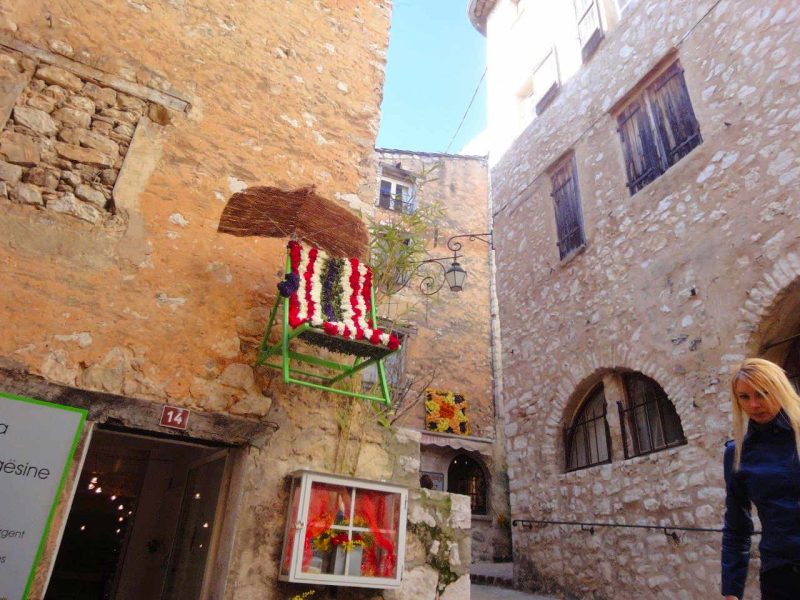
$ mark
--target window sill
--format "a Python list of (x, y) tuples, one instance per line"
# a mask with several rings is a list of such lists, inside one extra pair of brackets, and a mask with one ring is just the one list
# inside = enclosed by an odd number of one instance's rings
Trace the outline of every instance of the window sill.
[(578, 472), (597, 467), (604, 465), (608, 465), (612, 463), (612, 459), (610, 458), (604, 461), (566, 470), (562, 471), (561, 475), (567, 475)]
[(472, 515), (471, 518), (473, 521), (477, 521), (490, 522), (494, 519), (489, 515)]
[(658, 449), (634, 455), (625, 458), (624, 461), (634, 461), (637, 459), (647, 459), (663, 453), (669, 455), (674, 454), (674, 452), (688, 445), (688, 440), (685, 439), (679, 443), (672, 444)]
[(535, 106), (535, 115), (540, 116), (552, 103), (558, 95), (560, 91), (560, 86), (557, 81), (552, 85)]
[(605, 36), (603, 31), (598, 28), (593, 33), (581, 49), (582, 63), (585, 64), (592, 58), (601, 44)]
[(587, 243), (583, 243), (582, 245), (578, 247), (571, 251), (562, 258), (560, 260), (560, 266), (564, 267), (578, 256), (586, 251)]

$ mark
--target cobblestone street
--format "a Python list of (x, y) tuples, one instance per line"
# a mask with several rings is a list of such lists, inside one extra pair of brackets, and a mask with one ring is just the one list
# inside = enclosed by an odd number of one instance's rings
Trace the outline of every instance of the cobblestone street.
[(470, 571), (473, 582), (477, 581), (481, 583), (473, 583), (471, 587), (471, 600), (557, 600), (556, 597), (528, 593), (516, 590), (510, 589), (513, 579), (513, 563), (501, 563), (479, 562), (471, 564)]

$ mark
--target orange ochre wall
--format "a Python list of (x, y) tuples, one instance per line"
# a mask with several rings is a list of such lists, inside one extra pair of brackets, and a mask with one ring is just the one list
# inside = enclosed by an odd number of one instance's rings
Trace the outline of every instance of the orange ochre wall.
[[(53, 381), (215, 410), (262, 414), (269, 408), (255, 393), (249, 406), (234, 407), (253, 390), (248, 370), (228, 368), (251, 360), (242, 356), (260, 335), (283, 263), (285, 241), (231, 237), (215, 232), (221, 212), (231, 193), (251, 184), (293, 188), (314, 184), (319, 194), (357, 210), (372, 201), (373, 147), (378, 125), (391, 6), (388, 2), (332, 0), (314, 2), (244, 1), (99, 2), (95, 1), (15, 2), (0, 9), (0, 42), (10, 40), (62, 55), (103, 72), (181, 98), (189, 103), (187, 112), (170, 111), (168, 126), (159, 126), (143, 149), (128, 152), (130, 161), (156, 161), (150, 176), (139, 179), (134, 202), (125, 217), (93, 225), (78, 219), (0, 197), (3, 213), (0, 229), (0, 318), (4, 324), (0, 358)], [(11, 57), (3, 66), (31, 58), (12, 51), (4, 42), (0, 53)]]

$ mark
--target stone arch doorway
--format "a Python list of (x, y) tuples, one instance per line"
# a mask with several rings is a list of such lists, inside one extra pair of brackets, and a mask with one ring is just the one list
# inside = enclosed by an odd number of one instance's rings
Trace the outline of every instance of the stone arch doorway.
[(470, 496), (472, 515), (488, 515), (488, 496), (489, 482), (485, 468), (480, 461), (466, 454), (462, 453), (455, 456), (449, 466), (447, 476), (447, 492)]

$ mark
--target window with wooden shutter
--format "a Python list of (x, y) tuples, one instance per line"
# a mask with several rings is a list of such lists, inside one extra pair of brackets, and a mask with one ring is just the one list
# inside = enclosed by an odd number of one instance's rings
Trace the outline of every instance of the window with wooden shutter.
[(661, 162), (646, 109), (643, 100), (631, 102), (618, 117), (618, 128), (622, 143), (626, 166), (628, 184), (631, 194), (636, 192), (655, 179), (662, 173)]
[(553, 197), (560, 259), (566, 258), (579, 249), (584, 247), (586, 242), (583, 225), (582, 211), (574, 155), (562, 163), (551, 175)]
[(682, 70), (677, 61), (654, 80), (642, 94), (630, 101), (618, 115), (618, 130), (622, 145), (626, 169), (627, 183), (631, 196), (657, 178), (702, 142), (699, 126), (692, 107)]
[(649, 93), (655, 123), (664, 152), (667, 167), (673, 165), (702, 141), (698, 124), (691, 103), (686, 86), (682, 69), (675, 63), (650, 86)]

